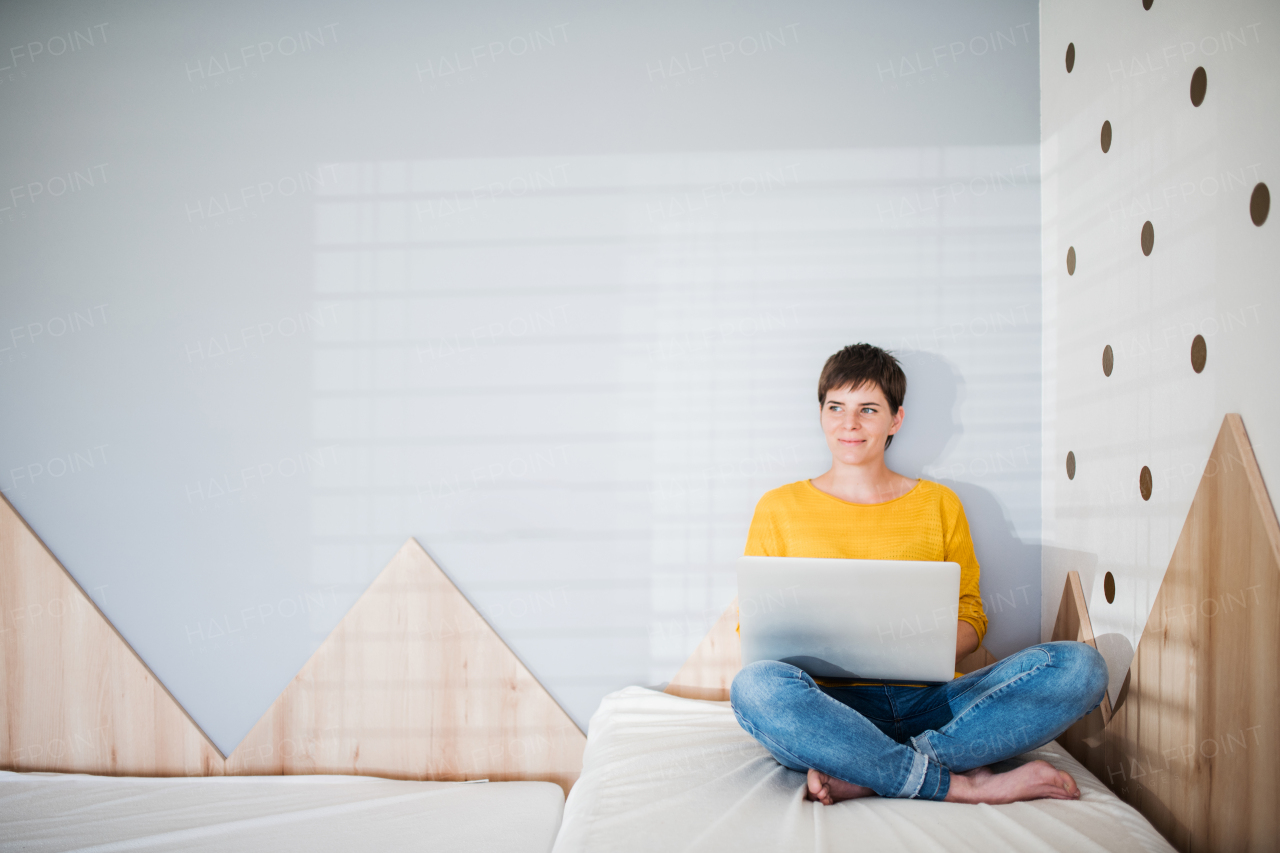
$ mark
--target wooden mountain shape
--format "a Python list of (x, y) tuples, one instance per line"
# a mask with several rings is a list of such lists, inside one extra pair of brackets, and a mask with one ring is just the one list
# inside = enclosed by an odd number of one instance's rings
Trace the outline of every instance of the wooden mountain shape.
[(1103, 762), (1116, 772), (1102, 777), (1182, 850), (1273, 849), (1280, 836), (1280, 770), (1277, 734), (1280, 727), (1280, 527), (1239, 414), (1226, 415), (1131, 664), (1127, 701), (1118, 708), (1107, 731)]
[(0, 704), (0, 769), (141, 776), (221, 775), (224, 758), (5, 498), (0, 498), (0, 683), (5, 691)]
[(544, 780), (560, 784), (567, 791), (580, 773), (586, 737), (417, 543), (410, 538), (239, 746), (226, 760), (11, 506), (0, 497), (0, 705), (0, 769), (147, 776), (267, 775), (328, 773), (425, 780)]
[(415, 540), (410, 538), (227, 760), (227, 774), (293, 774), (338, 773), (424, 780), (544, 780), (560, 784), (567, 792), (581, 771), (586, 737)]
[[(687, 698), (716, 701), (729, 701), (730, 687), (735, 676), (742, 668), (741, 640), (738, 631), (738, 599), (735, 597), (664, 690), (665, 693)], [(996, 658), (982, 645), (959, 663), (958, 671), (968, 673), (995, 662)]]
[[(1050, 641), (1072, 641), (1086, 643), (1097, 650), (1096, 640), (1089, 616), (1086, 601), (1078, 572), (1068, 571)], [(1101, 746), (1103, 729), (1114, 714), (1108, 696), (1104, 694), (1099, 707), (1074, 724), (1057, 739), (1071, 753), (1078, 756)]]
[(1277, 761), (1280, 712), (1280, 528), (1240, 416), (1228, 413), (1223, 422), (1131, 664), (1127, 690), (1123, 689), (1099, 747), (1073, 750), (1076, 757), (1146, 817), (1181, 851), (1275, 850), (1280, 836), (1280, 765)]

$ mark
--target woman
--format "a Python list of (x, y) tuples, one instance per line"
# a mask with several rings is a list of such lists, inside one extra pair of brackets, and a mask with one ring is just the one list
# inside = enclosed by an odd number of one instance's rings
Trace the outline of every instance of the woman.
[[(893, 684), (815, 679), (795, 666), (776, 661), (758, 661), (743, 668), (731, 684), (731, 704), (740, 724), (784, 765), (807, 775), (806, 797), (826, 804), (871, 795), (979, 803), (1003, 803), (1042, 798), (1075, 799), (1080, 793), (1071, 775), (1037, 760), (1005, 773), (993, 774), (987, 766), (1047, 743), (1100, 703), (1107, 681), (1106, 665), (1096, 650), (1083, 643), (1059, 642), (1034, 645), (980, 670), (942, 684)], [(941, 484), (904, 477), (887, 468), (883, 455), (903, 421), (906, 378), (894, 356), (870, 344), (856, 344), (830, 356), (821, 374), (818, 389), (822, 427), (832, 454), (832, 468), (820, 476), (771, 490), (757, 504), (748, 537), (745, 555), (901, 560), (953, 561), (962, 566), (955, 661), (978, 649), (987, 626), (979, 591), (979, 571), (963, 508), (954, 492)]]

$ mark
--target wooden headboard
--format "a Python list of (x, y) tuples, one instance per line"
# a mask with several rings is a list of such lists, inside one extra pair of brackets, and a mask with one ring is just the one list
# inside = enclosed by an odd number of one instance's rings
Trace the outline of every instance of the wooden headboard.
[(141, 776), (343, 774), (419, 780), (546, 780), (569, 789), (581, 771), (585, 736), (417, 542), (410, 538), (235, 750), (225, 758), (9, 504), (0, 497), (0, 680), (0, 769)]
[[(1054, 628), (1050, 637), (1051, 641), (1070, 641), (1083, 642), (1097, 649), (1096, 639), (1088, 613), (1086, 600), (1078, 572), (1069, 571), (1061, 597)], [(1059, 740), (1074, 754), (1072, 747), (1076, 741), (1094, 746), (1101, 742), (1101, 732), (1112, 716), (1112, 707), (1109, 697), (1104, 694), (1099, 707), (1073, 726)]]
[[(1280, 527), (1239, 414), (1228, 414), (1221, 427), (1114, 709), (1100, 732), (1096, 721), (1082, 720), (1059, 740), (1076, 758), (1149, 819), (1180, 851), (1276, 850), (1280, 843)], [(1083, 624), (1089, 624), (1082, 597), (1070, 605), (1064, 595), (1063, 608), (1075, 608)]]

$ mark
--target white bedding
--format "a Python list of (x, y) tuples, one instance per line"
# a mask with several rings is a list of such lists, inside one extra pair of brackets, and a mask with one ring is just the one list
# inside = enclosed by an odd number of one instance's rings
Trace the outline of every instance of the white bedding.
[(563, 813), (564, 795), (560, 786), (547, 782), (505, 782), (483, 783), (416, 782), (345, 776), (168, 778), (104, 777), (86, 775), (0, 772), (0, 850), (51, 851), (253, 851), (344, 851), (416, 851), (546, 853), (551, 849)]
[(685, 699), (634, 686), (607, 695), (590, 721), (583, 773), (569, 795), (553, 853), (613, 853), (617, 851), (731, 851), (745, 853), (752, 851), (972, 851), (976, 853), (1035, 853), (1047, 851), (1173, 851), (1146, 819), (1118, 798), (1055, 743), (1023, 757), (1044, 759), (1075, 776), (1083, 795), (1079, 801), (1042, 800), (994, 807), (872, 797), (826, 806), (804, 799), (805, 776), (781, 766), (740, 727), (727, 703)]

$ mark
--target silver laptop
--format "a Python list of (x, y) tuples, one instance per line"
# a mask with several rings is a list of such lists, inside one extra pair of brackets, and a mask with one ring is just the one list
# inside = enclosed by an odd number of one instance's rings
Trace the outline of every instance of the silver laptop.
[(954, 679), (960, 568), (955, 562), (890, 561), (814, 558), (743, 556), (738, 561), (739, 628), (744, 665), (759, 660), (775, 660), (793, 664), (814, 677), (923, 682), (946, 682)]

